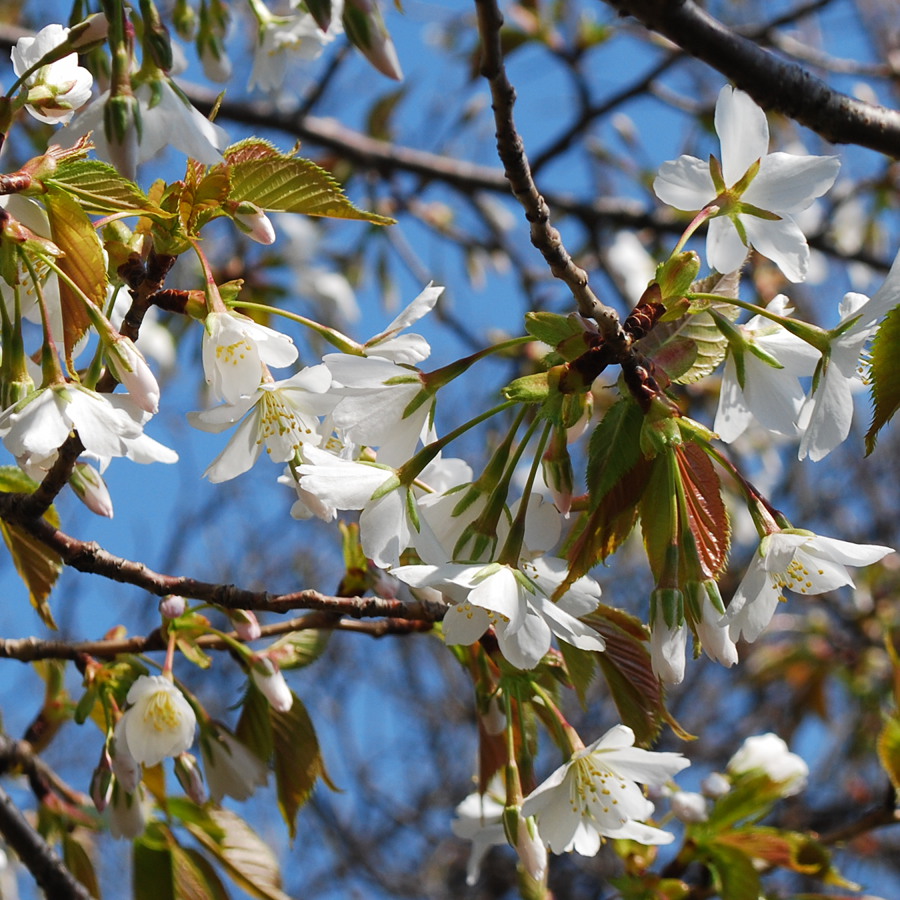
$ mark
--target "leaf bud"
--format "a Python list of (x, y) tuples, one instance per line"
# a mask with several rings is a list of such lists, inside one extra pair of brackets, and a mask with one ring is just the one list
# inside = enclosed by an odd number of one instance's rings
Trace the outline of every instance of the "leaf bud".
[(675, 256), (671, 257), (657, 268), (656, 279), (661, 291), (662, 302), (666, 305), (679, 300), (689, 291), (700, 270), (700, 259), (697, 253), (693, 251), (685, 251)]

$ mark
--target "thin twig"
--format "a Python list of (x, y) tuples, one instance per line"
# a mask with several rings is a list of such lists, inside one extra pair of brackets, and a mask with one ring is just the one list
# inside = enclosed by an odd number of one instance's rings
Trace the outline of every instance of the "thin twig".
[(551, 224), (549, 207), (534, 183), (522, 140), (516, 129), (513, 117), (515, 91), (507, 77), (503, 60), (500, 33), (503, 19), (495, 0), (475, 0), (482, 45), (481, 73), (490, 85), (496, 130), (497, 150), (512, 192), (523, 208), (530, 226), (532, 244), (541, 252), (553, 275), (563, 281), (571, 290), (581, 314), (595, 320), (608, 345), (619, 355), (626, 353), (628, 341), (615, 310), (599, 301), (589, 286), (587, 273), (574, 263), (563, 244), (560, 234)]

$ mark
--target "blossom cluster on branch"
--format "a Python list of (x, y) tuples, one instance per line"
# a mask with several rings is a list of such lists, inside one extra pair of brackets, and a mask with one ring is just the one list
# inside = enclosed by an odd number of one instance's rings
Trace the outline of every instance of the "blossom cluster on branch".
[[(783, 294), (762, 305), (741, 298), (740, 275), (751, 250), (769, 259), (792, 284), (805, 280), (811, 255), (799, 216), (834, 185), (838, 158), (770, 152), (767, 114), (743, 91), (723, 86), (714, 111), (722, 158), (681, 157), (663, 164), (653, 184), (657, 198), (690, 218), (627, 318), (587, 308), (584, 284), (576, 313), (529, 312), (522, 333), (432, 369), (430, 341), (414, 330), (441, 302), (443, 289), (430, 283), (380, 332), (362, 343), (332, 325), (248, 297), (241, 281), (224, 278), (210, 257), (204, 229), (218, 219), (266, 247), (277, 237), (271, 213), (342, 218), (370, 227), (391, 227), (391, 218), (353, 205), (327, 170), (255, 137), (236, 142), (191, 106), (173, 80), (172, 46), (149, 1), (137, 10), (106, 3), (107, 19), (47, 27), (12, 51), (16, 81), (3, 99), (4, 135), (21, 111), (67, 131), (17, 171), (1, 177), (0, 252), (2, 335), (0, 438), (16, 465), (3, 470), (6, 524), (29, 538), (26, 554), (5, 528), (6, 543), (46, 624), (54, 625), (48, 597), (62, 566), (55, 499), (67, 483), (94, 513), (111, 517), (114, 501), (101, 476), (114, 458), (175, 464), (179, 455), (146, 433), (156, 414), (171, 402), (142, 349), (158, 315), (180, 322), (199, 348), (207, 408), (183, 411), (194, 429), (227, 436), (202, 475), (215, 484), (246, 476), (257, 466), (290, 491), (293, 518), (342, 524), (343, 551), (354, 589), (417, 607), (472, 679), (483, 746), (477, 795), (462, 801), (454, 829), (474, 843), (469, 879), (475, 880), (482, 851), (500, 842), (515, 848), (525, 895), (548, 897), (549, 853), (595, 856), (606, 842), (664, 845), (676, 840), (670, 817), (681, 820), (683, 870), (696, 861), (725, 883), (740, 866), (758, 880), (758, 862), (801, 870), (803, 853), (816, 854), (822, 879), (839, 879), (825, 850), (811, 839), (779, 833), (766, 844), (755, 820), (804, 786), (807, 765), (771, 733), (748, 742), (699, 794), (679, 789), (673, 779), (690, 764), (680, 752), (648, 750), (667, 718), (662, 687), (685, 679), (687, 642), (727, 668), (766, 630), (780, 603), (854, 586), (849, 568), (874, 565), (892, 548), (821, 536), (795, 524), (751, 483), (726, 448), (753, 426), (796, 444), (799, 459), (822, 460), (850, 435), (854, 392), (865, 384), (871, 344), (900, 303), (900, 256), (874, 296), (846, 293), (830, 330), (798, 317)], [(189, 593), (159, 603), (163, 664), (128, 656), (79, 658), (84, 690), (72, 717), (97, 724), (103, 736), (89, 794), (112, 834), (182, 861), (170, 820), (178, 819), (219, 862), (229, 863), (212, 810), (227, 796), (244, 801), (273, 774), (288, 828), (320, 777), (329, 783), (311, 720), (283, 673), (320, 653), (282, 638), (259, 650), (248, 647), (263, 634), (253, 611), (224, 607), (234, 632), (216, 629), (204, 598)], [(376, 5), (369, 2), (313, 3), (280, 17), (253, 0), (260, 41), (250, 81), (265, 88), (282, 82), (287, 50), (313, 55), (345, 29), (381, 73), (400, 78), (399, 62)], [(214, 665), (202, 641), (215, 636), (247, 678), (236, 725), (215, 721), (181, 678)], [(595, 568), (624, 546), (638, 525), (653, 584), (644, 620), (616, 606)], [(450, 386), (497, 356), (520, 357), (522, 374), (508, 383), (495, 404), (460, 422), (442, 404)], [(623, 719), (587, 744), (566, 718), (561, 685), (581, 693), (601, 671)], [(199, 30), (183, 19), (209, 75), (227, 75), (224, 4), (208, 3)], [(719, 590), (731, 548), (731, 516), (747, 516), (759, 546), (731, 597)], [(140, 188), (138, 168), (166, 145), (188, 156), (183, 178)], [(710, 427), (687, 415), (686, 388), (704, 379), (720, 392)], [(91, 100), (92, 77), (76, 55), (105, 41), (109, 48), (109, 87)], [(448, 449), (490, 425), (496, 436), (479, 469)], [(562, 762), (539, 784), (534, 765), (541, 727), (562, 754)], [(640, 672), (650, 686), (643, 709), (627, 708), (622, 672)], [(168, 272), (181, 256), (194, 259), (197, 282), (187, 289), (167, 286)], [(170, 803), (159, 766), (170, 758), (187, 800)], [(632, 872), (632, 895), (655, 879), (648, 860)], [(722, 474), (744, 508), (728, 513)], [(705, 260), (687, 245), (707, 226)], [(895, 412), (881, 403), (869, 439)]]

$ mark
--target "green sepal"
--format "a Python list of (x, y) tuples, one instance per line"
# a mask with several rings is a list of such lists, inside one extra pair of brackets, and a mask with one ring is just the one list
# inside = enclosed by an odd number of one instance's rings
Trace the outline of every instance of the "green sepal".
[(503, 395), (508, 400), (523, 403), (538, 403), (547, 401), (551, 396), (550, 376), (548, 372), (539, 372), (517, 378), (501, 390)]

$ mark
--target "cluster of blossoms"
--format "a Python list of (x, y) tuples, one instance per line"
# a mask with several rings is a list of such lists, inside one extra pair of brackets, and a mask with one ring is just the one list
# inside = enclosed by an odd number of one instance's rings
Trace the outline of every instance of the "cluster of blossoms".
[[(157, 766), (166, 758), (176, 759), (176, 772), (193, 800), (199, 803), (205, 802), (207, 795), (198, 771), (195, 758), (187, 752), (194, 742), (197, 720), (194, 709), (180, 689), (165, 675), (152, 676), (140, 675), (128, 690), (125, 710), (115, 727), (110, 754), (104, 753), (105, 764), (98, 769), (98, 775), (107, 774), (105, 778), (95, 777), (94, 800), (99, 810), (109, 809), (111, 831), (115, 837), (133, 838), (142, 833), (145, 825), (145, 808), (141, 778), (142, 767)], [(201, 723), (200, 744), (210, 799), (218, 804), (226, 795), (242, 801), (267, 782), (267, 765), (221, 724), (207, 720)]]
[[(552, 502), (535, 489), (538, 459), (521, 497), (509, 502), (514, 465), (504, 452), (492, 477), (476, 478), (466, 462), (445, 456), (435, 422), (436, 393), (470, 363), (423, 372), (432, 349), (423, 336), (407, 331), (433, 309), (443, 289), (430, 285), (383, 331), (361, 345), (326, 328), (340, 351), (279, 380), (271, 372), (295, 365), (300, 351), (291, 338), (228, 307), (215, 289), (206, 294), (201, 353), (205, 381), (216, 406), (188, 414), (190, 424), (205, 432), (233, 434), (204, 475), (220, 483), (249, 471), (265, 452), (296, 496), (291, 515), (332, 521), (340, 511), (357, 511), (363, 554), (383, 573), (382, 588), (443, 604), (442, 635), (447, 644), (498, 646), (497, 669), (536, 670), (556, 640), (584, 652), (605, 652), (607, 643), (588, 617), (600, 607), (601, 587), (589, 574), (574, 578), (559, 548), (573, 486), (556, 484)], [(85, 454), (102, 469), (114, 457), (174, 463), (176, 455), (143, 432), (160, 405), (160, 388), (141, 351), (86, 298), (108, 372), (127, 389), (122, 393), (101, 392), (65, 373), (55, 352), (62, 317), (46, 219), (32, 201), (15, 198), (30, 239), (43, 239), (48, 270), (40, 284), (31, 270), (4, 288), (5, 322), (22, 323), (22, 287), (31, 277), (46, 353), (37, 388), (26, 355), (4, 348), (4, 376), (18, 387), (0, 412), (0, 438), (25, 471), (40, 480), (74, 432)], [(735, 441), (754, 419), (775, 434), (798, 438), (800, 458), (821, 459), (848, 436), (861, 355), (882, 317), (900, 301), (900, 260), (875, 296), (845, 295), (837, 325), (828, 331), (792, 319), (787, 297), (778, 296), (744, 325), (716, 318), (729, 347), (715, 428), (726, 442)], [(708, 220), (707, 259), (721, 274), (740, 269), (750, 246), (774, 261), (792, 283), (805, 278), (810, 251), (794, 217), (830, 188), (837, 174), (837, 159), (769, 154), (766, 115), (743, 93), (724, 87), (715, 110), (723, 160), (682, 157), (663, 166), (654, 186), (659, 197), (679, 209), (700, 210), (685, 235)], [(605, 838), (664, 845), (674, 836), (647, 823), (655, 809), (640, 785), (660, 789), (689, 763), (679, 754), (640, 750), (631, 729), (619, 724), (588, 747), (573, 739), (571, 758), (518, 804), (479, 802), (475, 828), (471, 800), (460, 807), (458, 830), (482, 848), (507, 840), (514, 845), (532, 877), (543, 878), (548, 850), (595, 855)], [(853, 584), (846, 567), (874, 564), (892, 550), (820, 537), (760, 512), (760, 548), (726, 609), (711, 578), (691, 580), (686, 603), (680, 589), (656, 592), (650, 609), (651, 659), (657, 676), (672, 683), (681, 680), (689, 625), (712, 657), (727, 666), (736, 663), (738, 640), (754, 641), (766, 627), (786, 589), (810, 596)], [(168, 140), (202, 164), (222, 162), (226, 135), (186, 103), (163, 68), (148, 66), (127, 95), (112, 89), (86, 106), (92, 83), (78, 64), (68, 30), (53, 25), (13, 51), (21, 104), (43, 122), (71, 123), (69, 140), (93, 129), (97, 150), (128, 176)], [(143, 828), (140, 769), (175, 757), (190, 788), (197, 713), (167, 673), (135, 680), (111, 739), (110, 782), (98, 805), (111, 804), (115, 833), (133, 836)], [(222, 726), (201, 721), (200, 746), (212, 798), (246, 798), (265, 778), (265, 765)], [(265, 88), (281, 83), (284, 48), (303, 42), (317, 52), (333, 35), (305, 13), (274, 17), (259, 3), (260, 47), (252, 79)], [(785, 796), (802, 782), (800, 767), (767, 736), (764, 748), (749, 744), (728, 765), (731, 776), (762, 768)], [(290, 709), (293, 698), (273, 660), (263, 652), (246, 658), (251, 677), (276, 712)], [(251, 237), (265, 244), (276, 239), (269, 219), (249, 202), (232, 216)], [(80, 469), (82, 492), (94, 509), (111, 515), (111, 503), (88, 473)], [(686, 820), (703, 818), (703, 804), (676, 793), (672, 807)], [(250, 616), (235, 624), (245, 641), (260, 636)], [(582, 429), (573, 425), (561, 441), (576, 441)]]

